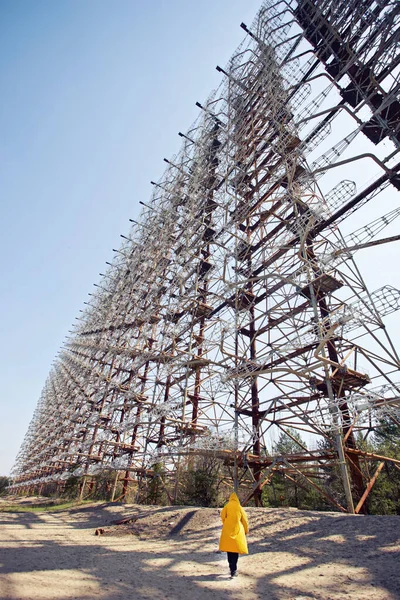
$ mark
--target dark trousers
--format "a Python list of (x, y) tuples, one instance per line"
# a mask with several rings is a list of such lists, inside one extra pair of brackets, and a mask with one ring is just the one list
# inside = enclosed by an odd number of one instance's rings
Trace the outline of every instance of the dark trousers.
[(229, 566), (231, 573), (231, 574), (235, 573), (237, 569), (237, 565), (239, 554), (237, 553), (231, 552), (227, 552), (227, 555)]

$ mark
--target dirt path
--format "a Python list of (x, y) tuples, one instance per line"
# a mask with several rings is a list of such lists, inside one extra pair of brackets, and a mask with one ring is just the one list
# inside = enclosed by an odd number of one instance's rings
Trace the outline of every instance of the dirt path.
[[(249, 542), (250, 555), (239, 559), (239, 578), (230, 580), (225, 555), (216, 552), (219, 532), (219, 511), (214, 509), (103, 506), (49, 513), (0, 513), (0, 600), (140, 600), (144, 599), (167, 600), (253, 600), (261, 598), (272, 600), (400, 600), (400, 517), (356, 517), (332, 513), (319, 513), (286, 509), (248, 509), (251, 527)], [(134, 526), (137, 534), (123, 535), (116, 527), (106, 528), (116, 519), (131, 515), (141, 516)], [(97, 527), (105, 527), (106, 535), (94, 536)]]

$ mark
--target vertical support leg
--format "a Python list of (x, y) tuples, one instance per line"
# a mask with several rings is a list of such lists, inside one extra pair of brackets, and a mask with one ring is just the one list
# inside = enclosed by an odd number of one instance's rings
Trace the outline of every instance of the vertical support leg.
[(116, 471), (115, 478), (113, 484), (111, 499), (111, 502), (114, 502), (117, 485), (119, 477), (119, 473), (120, 472)]

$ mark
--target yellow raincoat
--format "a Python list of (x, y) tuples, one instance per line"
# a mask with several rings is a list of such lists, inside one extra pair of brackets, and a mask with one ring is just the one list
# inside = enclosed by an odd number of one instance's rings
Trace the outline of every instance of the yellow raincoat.
[(243, 508), (241, 507), (240, 502), (236, 494), (232, 493), (227, 504), (221, 511), (221, 517), (223, 524), (223, 526), (220, 539), (219, 550), (225, 552), (232, 552), (242, 554), (248, 554), (246, 535), (248, 532), (248, 521), (247, 516)]

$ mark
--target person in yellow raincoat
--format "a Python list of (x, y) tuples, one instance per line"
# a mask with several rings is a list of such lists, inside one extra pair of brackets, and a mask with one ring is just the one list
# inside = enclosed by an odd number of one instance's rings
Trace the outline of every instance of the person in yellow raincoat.
[(249, 529), (248, 524), (248, 519), (246, 514), (240, 503), (239, 499), (235, 492), (230, 495), (229, 501), (221, 511), (221, 517), (223, 524), (219, 546), (219, 551), (227, 552), (227, 556), (231, 575), (233, 577), (237, 576), (237, 564), (239, 554), (248, 554), (246, 535)]

